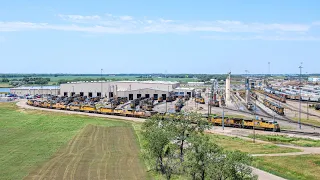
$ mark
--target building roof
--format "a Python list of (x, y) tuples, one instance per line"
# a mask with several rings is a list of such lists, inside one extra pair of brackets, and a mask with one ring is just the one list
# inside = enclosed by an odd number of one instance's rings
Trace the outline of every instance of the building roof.
[(60, 86), (30, 86), (28, 87), (27, 85), (26, 87), (22, 87), (10, 88), (10, 90), (31, 90), (44, 89), (49, 90), (60, 89)]
[(125, 89), (119, 89), (116, 91), (123, 92), (137, 91), (141, 91), (149, 89), (150, 90), (155, 90), (159, 91), (168, 92), (162, 89), (152, 88), (142, 88), (140, 89), (131, 89), (133, 90)]
[(194, 90), (196, 88), (186, 87), (178, 87), (173, 90)]
[(143, 83), (158, 84), (176, 84), (180, 82), (174, 81), (78, 81), (76, 82), (68, 82), (63, 84), (73, 84), (88, 83), (102, 83), (100, 82), (106, 83), (104, 82), (113, 83)]

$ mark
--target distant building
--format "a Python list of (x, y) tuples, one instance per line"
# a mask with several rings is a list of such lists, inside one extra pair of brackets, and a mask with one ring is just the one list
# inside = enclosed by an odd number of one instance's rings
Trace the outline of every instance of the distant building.
[(308, 80), (310, 82), (320, 82), (320, 77), (309, 77)]
[(204, 82), (188, 82), (187, 85), (190, 86), (203, 86), (204, 84)]
[(42, 94), (59, 95), (60, 93), (60, 87), (58, 86), (32, 86), (28, 87), (23, 87), (11, 88), (10, 91), (11, 94), (15, 94), (19, 96), (28, 95), (38, 95)]

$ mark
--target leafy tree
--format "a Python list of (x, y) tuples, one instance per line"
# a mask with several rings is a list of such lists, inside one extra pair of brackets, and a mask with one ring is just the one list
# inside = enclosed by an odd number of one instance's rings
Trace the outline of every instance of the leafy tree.
[(8, 80), (10, 79), (4, 78), (0, 81), (6, 83), (10, 81)]
[(171, 126), (173, 132), (175, 132), (177, 139), (177, 143), (179, 144), (180, 154), (180, 158), (181, 162), (183, 162), (184, 154), (184, 146), (185, 142), (188, 138), (192, 134), (202, 133), (205, 129), (209, 129), (210, 127), (208, 121), (204, 120), (201, 115), (201, 114), (193, 112), (187, 113), (182, 112), (178, 114), (171, 119), (169, 119), (173, 122), (173, 126)]
[(156, 171), (160, 171), (164, 175), (167, 171), (166, 167), (164, 163), (164, 159), (169, 155), (170, 157), (172, 151), (170, 151), (170, 141), (172, 138), (173, 134), (169, 131), (167, 131), (169, 121), (161, 120), (160, 116), (154, 116), (154, 117), (144, 123), (142, 127), (143, 132), (142, 134), (146, 142), (144, 145), (149, 157), (153, 160), (154, 160), (155, 166)]
[(193, 180), (199, 179), (203, 180), (206, 179), (207, 175), (210, 171), (214, 171), (215, 170), (209, 168), (213, 165), (211, 165), (212, 162), (220, 156), (222, 150), (217, 145), (213, 143), (209, 140), (208, 136), (199, 135), (195, 135), (190, 141), (191, 145), (187, 152), (186, 158), (186, 162), (184, 164), (186, 170), (189, 174)]

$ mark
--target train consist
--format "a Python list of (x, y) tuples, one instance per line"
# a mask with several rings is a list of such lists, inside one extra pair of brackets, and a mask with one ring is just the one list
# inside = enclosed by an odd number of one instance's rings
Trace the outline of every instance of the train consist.
[(281, 102), (284, 103), (286, 103), (286, 96), (285, 95), (275, 94), (264, 92), (265, 95), (271, 98)]
[[(290, 94), (283, 92), (280, 91), (275, 89), (265, 88), (267, 89), (264, 89), (263, 93), (272, 98), (279, 100), (278, 97), (283, 98), (285, 100), (299, 100), (300, 98), (299, 94)], [(301, 101), (318, 102), (320, 102), (320, 98), (318, 97), (312, 97), (302, 96), (301, 99)]]
[(238, 128), (244, 128), (251, 129), (255, 128), (256, 129), (280, 132), (280, 125), (276, 122), (278, 121), (266, 121), (262, 119), (258, 120), (248, 120), (240, 118), (232, 118), (224, 117), (224, 120), (222, 121), (222, 117), (218, 116), (216, 117), (210, 118), (209, 121), (213, 123), (215, 125), (222, 126), (222, 122), (224, 123), (224, 126)]
[[(141, 118), (148, 118), (158, 113), (155, 111), (138, 111), (131, 109), (123, 109), (108, 107), (86, 104), (80, 105), (82, 104), (73, 103), (65, 104), (61, 102), (56, 103), (56, 102), (51, 101), (32, 100), (28, 100), (27, 105), (44, 108), (63, 110), (75, 111), (93, 113), (121, 116)], [(263, 130), (267, 130), (280, 131), (280, 125), (275, 121), (266, 121), (262, 119), (260, 120), (249, 120), (238, 118), (232, 118), (224, 117), (224, 125), (229, 127), (242, 128), (253, 128)], [(210, 118), (207, 120), (215, 125), (222, 126), (222, 118), (218, 116)], [(182, 104), (182, 100), (179, 102)]]
[(278, 114), (283, 116), (284, 114), (284, 108), (281, 106), (273, 102), (268, 100), (269, 99), (264, 99), (263, 102), (264, 105), (272, 110)]

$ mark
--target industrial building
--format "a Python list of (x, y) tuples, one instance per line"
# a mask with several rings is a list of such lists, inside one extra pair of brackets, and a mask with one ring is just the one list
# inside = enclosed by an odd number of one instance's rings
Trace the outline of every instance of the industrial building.
[(152, 97), (157, 98), (161, 96), (164, 98), (177, 92), (182, 96), (189, 94), (191, 97), (194, 93), (194, 88), (179, 88), (180, 84), (179, 82), (159, 81), (99, 81), (101, 82), (95, 81), (97, 82), (74, 82), (63, 84), (61, 84), (60, 89), (60, 95), (67, 96), (71, 96), (75, 94), (78, 94), (82, 96), (87, 96), (91, 97), (100, 96), (111, 98), (109, 97), (126, 97), (131, 100), (141, 97)]
[(15, 94), (19, 96), (30, 95), (37, 95), (44, 94), (59, 95), (60, 93), (60, 87), (58, 86), (35, 86), (31, 87), (23, 87), (11, 88), (10, 91), (11, 94)]
[(309, 77), (308, 80), (310, 82), (320, 82), (320, 77)]
[(184, 95), (194, 96), (194, 88), (181, 88), (179, 82), (159, 81), (94, 81), (90, 82), (71, 82), (63, 84), (59, 86), (53, 86), (31, 87), (21, 87), (9, 89), (12, 94), (16, 94), (20, 96), (25, 95), (32, 95), (47, 94), (65, 96), (72, 96), (76, 94), (83, 96), (93, 97), (100, 96), (109, 98), (114, 97), (126, 97), (131, 100), (141, 97), (153, 97), (156, 99), (161, 96), (165, 99), (167, 97), (172, 95), (179, 96), (186, 96)]

